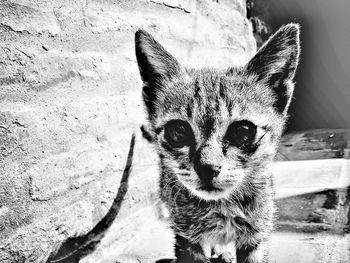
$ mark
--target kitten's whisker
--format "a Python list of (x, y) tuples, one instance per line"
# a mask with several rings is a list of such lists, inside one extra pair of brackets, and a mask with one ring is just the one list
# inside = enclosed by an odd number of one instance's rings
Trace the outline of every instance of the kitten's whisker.
[[(175, 186), (176, 182), (177, 181), (173, 180), (169, 182), (165, 185), (164, 189), (165, 188), (166, 189), (171, 191), (174, 186)], [(169, 187), (170, 185), (171, 187), (172, 188), (168, 189)]]
[(167, 190), (167, 189), (169, 185), (174, 184), (174, 185), (172, 185), (173, 188), (175, 184), (176, 184), (176, 180), (178, 180), (176, 178), (172, 178), (162, 187)]
[(174, 205), (178, 204), (176, 203), (178, 202), (176, 202), (178, 197), (181, 196), (181, 192), (185, 189), (182, 185), (179, 187), (179, 190), (177, 194), (174, 199)]

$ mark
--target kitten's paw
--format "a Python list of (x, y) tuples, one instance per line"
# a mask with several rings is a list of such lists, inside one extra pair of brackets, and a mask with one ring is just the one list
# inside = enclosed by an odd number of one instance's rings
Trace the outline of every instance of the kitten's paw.
[(229, 243), (224, 245), (217, 245), (214, 247), (214, 251), (216, 255), (218, 255), (222, 262), (229, 263), (236, 263), (236, 247), (234, 242)]
[(236, 253), (234, 252), (224, 252), (224, 253), (220, 255), (220, 259), (221, 257), (223, 261), (227, 263), (236, 263)]

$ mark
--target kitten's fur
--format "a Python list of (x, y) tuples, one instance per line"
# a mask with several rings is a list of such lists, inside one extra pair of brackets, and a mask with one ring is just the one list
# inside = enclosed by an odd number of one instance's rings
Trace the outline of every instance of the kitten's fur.
[[(207, 68), (198, 70), (184, 68), (157, 42), (147, 32), (140, 30), (136, 32), (136, 56), (143, 84), (143, 97), (148, 115), (148, 131), (144, 130), (150, 141), (154, 144), (160, 159), (160, 195), (169, 210), (176, 239), (175, 252), (178, 262), (210, 262), (210, 258), (216, 254), (223, 262), (267, 262), (265, 246), (273, 226), (275, 207), (273, 199), (274, 195), (271, 175), (267, 168), (273, 158), (287, 118), (287, 113), (294, 87), (293, 80), (299, 57), (299, 26), (295, 24), (288, 24), (277, 31), (248, 63), (245, 67), (216, 70)], [(237, 143), (236, 137), (243, 128), (243, 144)], [(250, 133), (254, 135), (252, 141), (247, 141)]]

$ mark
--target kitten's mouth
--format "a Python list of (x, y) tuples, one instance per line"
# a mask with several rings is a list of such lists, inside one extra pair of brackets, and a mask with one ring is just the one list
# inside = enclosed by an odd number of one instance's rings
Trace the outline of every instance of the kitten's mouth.
[(194, 193), (199, 197), (205, 200), (218, 200), (218, 199), (227, 197), (228, 192), (227, 189), (215, 186), (214, 184), (210, 183), (204, 183), (206, 184), (201, 184), (201, 185), (194, 189)]
[(210, 192), (219, 192), (223, 191), (223, 189), (218, 187), (216, 187), (211, 183), (206, 183), (208, 184), (204, 184), (200, 186), (197, 190), (200, 190)]

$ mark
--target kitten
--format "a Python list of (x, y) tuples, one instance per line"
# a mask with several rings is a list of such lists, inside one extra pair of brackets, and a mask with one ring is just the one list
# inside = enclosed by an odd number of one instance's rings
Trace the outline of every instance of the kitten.
[(218, 70), (208, 68), (200, 69), (190, 69), (182, 67), (151, 35), (142, 30), (137, 31), (135, 39), (137, 60), (143, 84), (143, 98), (148, 116), (148, 131), (143, 130), (155, 147), (159, 157), (160, 173), (160, 196), (169, 210), (176, 241), (175, 248), (176, 262), (210, 262), (212, 257), (218, 257), (219, 262), (267, 262), (266, 243), (273, 228), (275, 213), (274, 195), (272, 177), (267, 167), (274, 157), (287, 117), (287, 111), (292, 97), (294, 86), (293, 80), (298, 63), (300, 50), (299, 43), (299, 26), (295, 24), (288, 24), (277, 31), (244, 67)]

